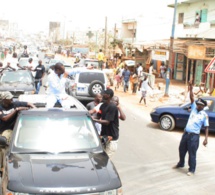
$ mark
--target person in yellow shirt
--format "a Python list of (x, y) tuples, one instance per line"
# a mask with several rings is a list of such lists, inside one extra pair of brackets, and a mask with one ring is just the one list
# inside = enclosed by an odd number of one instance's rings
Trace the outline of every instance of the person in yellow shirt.
[(102, 53), (102, 49), (100, 49), (98, 54), (97, 58), (99, 62), (99, 67), (102, 71), (103, 68), (104, 58), (105, 57), (103, 51)]

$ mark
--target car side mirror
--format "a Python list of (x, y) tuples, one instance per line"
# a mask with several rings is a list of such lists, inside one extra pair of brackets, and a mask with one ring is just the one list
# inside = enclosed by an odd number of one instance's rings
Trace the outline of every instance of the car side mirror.
[(183, 110), (185, 110), (189, 111), (191, 108), (191, 106), (187, 106), (183, 108), (185, 109)]
[(0, 147), (4, 147), (8, 146), (7, 140), (5, 136), (0, 136)]

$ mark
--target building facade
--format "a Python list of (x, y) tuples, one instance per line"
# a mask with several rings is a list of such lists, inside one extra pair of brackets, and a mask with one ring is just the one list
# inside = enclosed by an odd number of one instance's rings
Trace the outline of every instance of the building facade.
[[(206, 87), (215, 88), (214, 78), (214, 74), (205, 72), (205, 69), (209, 63), (215, 55), (215, 0), (179, 0), (176, 6), (175, 38), (173, 47), (175, 55), (174, 74), (174, 79), (179, 80), (186, 82), (192, 79), (195, 85), (199, 85), (201, 82), (206, 83)], [(172, 4), (167, 5), (173, 8), (175, 7), (174, 0), (172, 0)]]

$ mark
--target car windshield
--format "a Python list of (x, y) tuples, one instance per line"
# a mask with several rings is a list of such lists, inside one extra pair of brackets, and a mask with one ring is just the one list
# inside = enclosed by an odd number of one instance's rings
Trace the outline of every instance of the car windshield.
[(92, 122), (89, 117), (85, 116), (63, 116), (59, 115), (53, 116), (46, 116), (42, 115), (32, 116), (23, 115), (20, 119), (17, 127), (17, 131), (14, 144), (16, 148), (27, 150), (53, 152), (68, 152), (88, 150), (99, 146), (99, 141), (94, 127)]
[[(28, 64), (28, 58), (24, 59), (20, 59), (19, 61), (19, 65), (22, 67), (29, 65)], [(39, 64), (39, 60), (37, 59), (33, 59), (32, 63), (33, 67), (35, 67)]]
[(4, 72), (1, 77), (0, 81), (3, 83), (12, 83), (16, 82), (23, 83), (28, 83), (33, 82), (32, 79), (31, 74), (30, 76), (30, 72), (26, 71), (11, 71), (9, 72)]
[(94, 67), (94, 68), (98, 68), (99, 66), (99, 65), (98, 61), (89, 61), (85, 60), (85, 62), (84, 62), (86, 67), (90, 66), (91, 65), (95, 66)]
[(63, 64), (64, 64), (66, 63), (62, 60), (55, 59), (51, 59), (49, 63), (52, 64), (58, 63), (59, 62)]

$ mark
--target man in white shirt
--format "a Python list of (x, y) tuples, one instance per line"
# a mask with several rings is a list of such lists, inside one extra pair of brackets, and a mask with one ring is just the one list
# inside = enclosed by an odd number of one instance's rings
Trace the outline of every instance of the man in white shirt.
[(65, 74), (65, 68), (63, 64), (61, 63), (57, 63), (54, 67), (54, 71), (52, 72), (48, 75), (48, 87), (49, 85), (47, 92), (48, 96), (47, 97), (47, 102), (46, 106), (47, 108), (51, 108), (54, 107), (55, 103), (58, 102), (60, 103), (62, 107), (66, 108), (70, 108), (70, 104), (69, 97), (65, 90), (66, 78), (64, 72)]
[(22, 67), (20, 67), (18, 62), (17, 53), (13, 53), (12, 58), (11, 58), (8, 60), (6, 68), (8, 68), (14, 70), (14, 71), (20, 69), (18, 68), (22, 69)]

